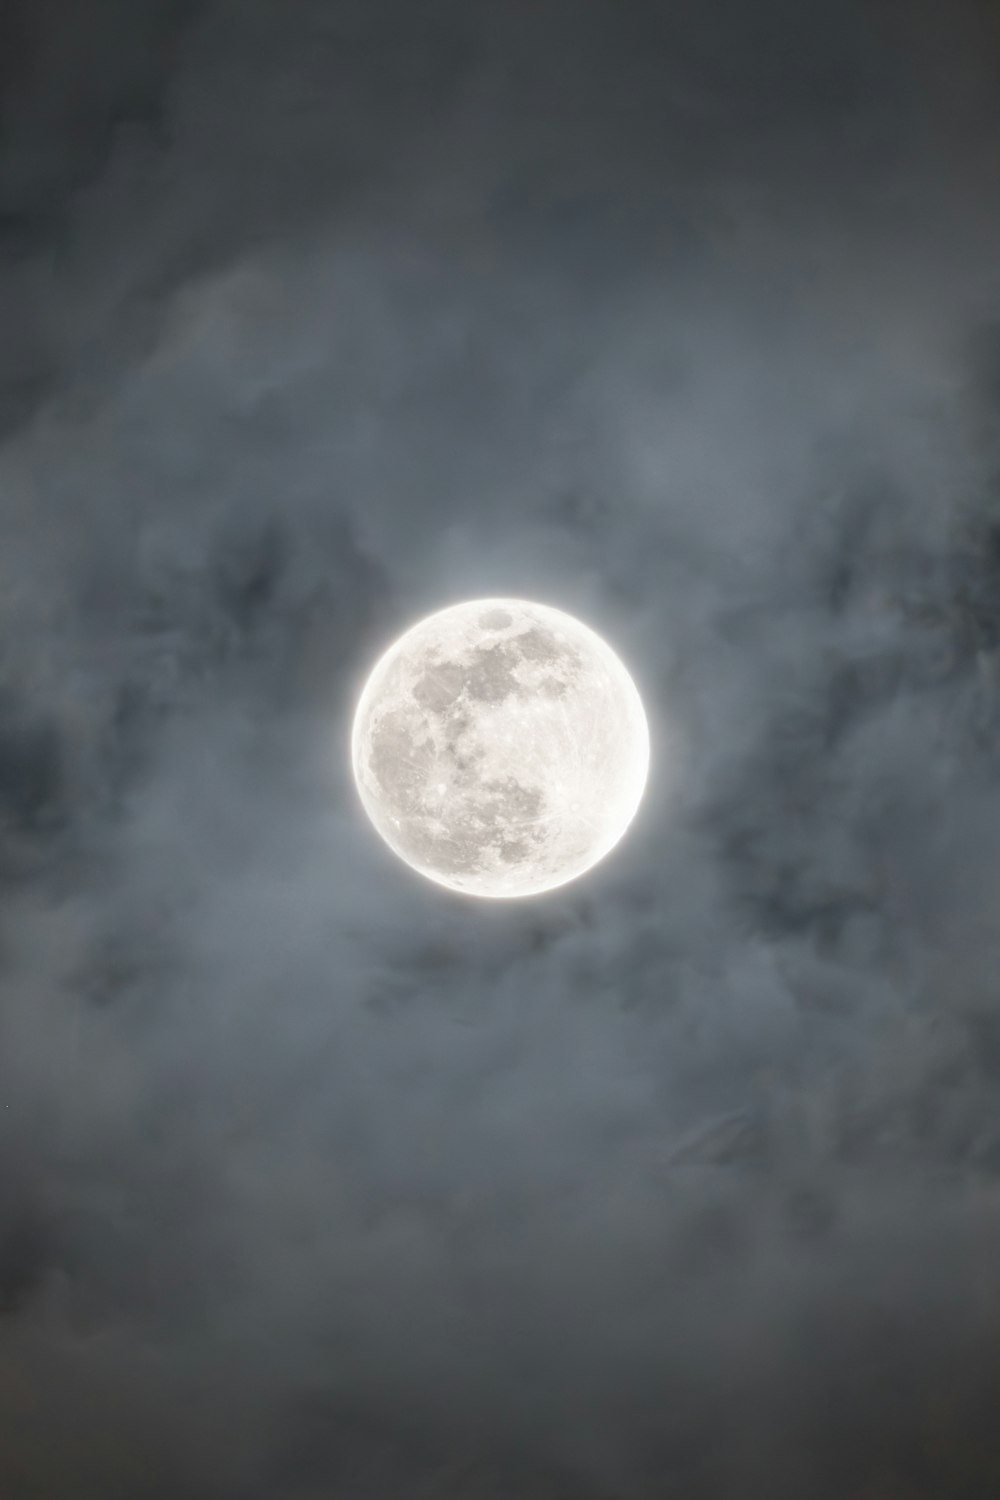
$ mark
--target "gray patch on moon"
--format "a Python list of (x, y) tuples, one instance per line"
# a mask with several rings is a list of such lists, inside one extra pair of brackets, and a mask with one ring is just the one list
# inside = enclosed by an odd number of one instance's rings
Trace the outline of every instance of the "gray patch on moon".
[(485, 647), (477, 647), (473, 652), (473, 664), (469, 670), (467, 678), (467, 688), (471, 697), (480, 702), (497, 704), (521, 688), (513, 672), (519, 659), (512, 645), (498, 644)]
[(542, 793), (537, 789), (523, 784), (511, 776), (500, 780), (492, 780), (484, 783), (484, 791), (494, 794), (485, 800), (485, 805), (490, 809), (492, 822), (495, 826), (509, 828), (511, 823), (523, 823), (537, 818), (541, 811), (543, 800)]
[(512, 638), (511, 644), (522, 658), (532, 661), (554, 661), (576, 654), (538, 627), (532, 627)]
[(423, 808), (427, 776), (433, 766), (435, 755), (433, 741), (428, 738), (418, 739), (413, 732), (413, 725), (401, 711), (385, 713), (373, 728), (369, 764), (372, 775), (384, 791), (390, 794), (393, 809), (398, 813), (413, 813)]
[(465, 683), (465, 669), (456, 661), (438, 662), (428, 653), (426, 669), (414, 684), (412, 691), (413, 696), (422, 707), (434, 713), (440, 713), (452, 705), (461, 694)]
[(495, 609), (486, 612), (479, 617), (478, 624), (483, 628), (489, 630), (498, 630), (508, 628), (513, 622), (513, 618), (506, 611)]

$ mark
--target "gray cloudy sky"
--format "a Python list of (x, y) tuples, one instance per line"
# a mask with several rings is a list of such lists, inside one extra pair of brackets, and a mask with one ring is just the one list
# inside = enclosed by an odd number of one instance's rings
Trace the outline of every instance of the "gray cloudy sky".
[[(1000, 480), (1000, 28), (989, 5), (765, 0), (11, 0), (0, 26), (0, 1495), (12, 1500), (980, 1500), (1000, 1494)], [(654, 728), (654, 775), (642, 815), (612, 859), (579, 884), (523, 905), (469, 903), (411, 876), (364, 823), (344, 761), (350, 710), (374, 653), (436, 603), (496, 590), (543, 598), (595, 623), (635, 670)]]

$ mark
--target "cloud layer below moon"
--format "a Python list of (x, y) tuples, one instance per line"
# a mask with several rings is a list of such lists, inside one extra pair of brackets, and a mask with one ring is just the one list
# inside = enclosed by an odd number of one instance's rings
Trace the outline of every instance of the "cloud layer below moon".
[[(990, 6), (690, 3), (296, 1), (37, 0), (4, 8), (0, 75), (0, 1493), (12, 1500), (364, 1500), (858, 1499), (975, 1500), (996, 1494), (1000, 1223), (998, 681), (997, 29)], [(635, 661), (655, 738), (676, 725), (685, 771), (614, 860), (540, 914), (505, 903), (456, 903), (387, 869), (328, 750), (383, 640), (448, 597), (510, 593), (560, 601)]]

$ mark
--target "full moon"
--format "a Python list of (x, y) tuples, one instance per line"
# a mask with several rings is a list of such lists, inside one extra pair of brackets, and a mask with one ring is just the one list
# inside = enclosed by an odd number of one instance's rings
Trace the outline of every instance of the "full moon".
[(401, 859), (427, 878), (460, 893), (485, 898), (529, 897), (562, 885), (587, 872), (617, 844), (636, 813), (646, 785), (650, 754), (648, 725), (638, 690), (619, 657), (592, 629), (557, 608), (518, 599), (488, 598), (455, 604), (419, 621), (394, 642), (376, 663), (361, 694), (351, 729), (351, 762), (362, 804), (379, 834)]

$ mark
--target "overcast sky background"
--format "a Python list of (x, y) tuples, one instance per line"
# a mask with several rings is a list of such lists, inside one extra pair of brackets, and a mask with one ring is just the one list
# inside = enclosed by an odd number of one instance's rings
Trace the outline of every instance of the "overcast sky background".
[[(984, 4), (667, 0), (20, 0), (0, 24), (0, 1495), (19, 1500), (985, 1500), (1000, 1493), (1000, 22)], [(651, 717), (654, 770), (644, 809), (613, 857), (579, 884), (526, 903), (476, 903), (419, 880), (384, 848), (360, 812), (345, 759), (351, 709), (373, 657), (413, 619), (448, 601), (498, 591), (548, 600), (600, 628), (634, 671)]]

